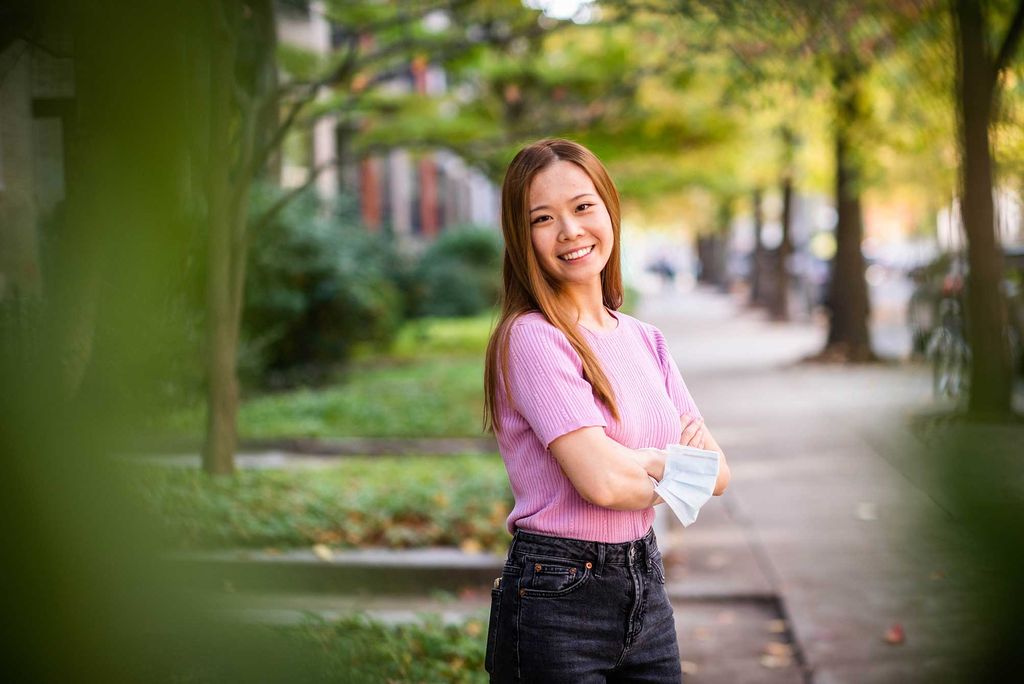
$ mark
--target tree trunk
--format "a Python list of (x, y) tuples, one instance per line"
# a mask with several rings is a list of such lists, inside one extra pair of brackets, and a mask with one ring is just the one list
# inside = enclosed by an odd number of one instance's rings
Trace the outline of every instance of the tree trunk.
[(700, 272), (699, 281), (723, 290), (728, 289), (726, 259), (732, 213), (732, 198), (724, 198), (719, 200), (716, 218), (716, 223), (709, 234), (698, 236), (697, 243)]
[(865, 273), (865, 265), (861, 248), (863, 232), (859, 165), (852, 154), (851, 135), (862, 115), (860, 110), (859, 73), (850, 65), (841, 61), (836, 64), (835, 81), (836, 110), (835, 143), (836, 186), (835, 194), (838, 219), (836, 230), (836, 251), (832, 264), (827, 300), (829, 327), (824, 355), (857, 362), (874, 360), (868, 324), (869, 304)]
[(203, 452), (203, 469), (214, 475), (234, 472), (239, 396), (237, 357), (241, 332), (248, 244), (249, 198), (253, 179), (264, 170), (260, 161), (269, 158), (264, 147), (269, 143), (276, 120), (274, 113), (276, 101), (274, 24), (271, 0), (250, 1), (243, 11), (230, 0), (213, 3), (215, 31), (210, 46), (210, 117), (207, 195), (208, 229), (207, 334), (207, 429)]
[(996, 237), (992, 196), (993, 178), (988, 132), (996, 83), (993, 65), (986, 52), (984, 23), (978, 3), (967, 0), (958, 0), (955, 5), (959, 60), (956, 83), (961, 160), (961, 179), (962, 218), (967, 238), (968, 274), (966, 288), (966, 317), (968, 341), (971, 349), (970, 380), (968, 411), (976, 414), (1003, 415), (1011, 413), (1012, 381), (1010, 353), (1005, 332), (1007, 311), (1000, 287), (1003, 271), (1002, 254)]
[(791, 175), (787, 172), (782, 181), (783, 210), (782, 221), (783, 236), (780, 244), (773, 254), (774, 280), (769, 307), (769, 311), (772, 319), (778, 321), (789, 321), (788, 302), (789, 276), (787, 265), (789, 257), (792, 251), (791, 240), (791, 228), (793, 208), (793, 184)]
[(760, 188), (755, 188), (752, 195), (754, 231), (754, 247), (751, 258), (749, 306), (760, 306), (763, 302), (763, 277), (762, 268), (764, 260), (762, 242), (763, 217), (762, 208), (762, 193)]
[(210, 99), (208, 177), (206, 190), (208, 219), (208, 264), (206, 298), (207, 424), (202, 457), (204, 471), (213, 474), (228, 474), (234, 471), (234, 457), (237, 441), (237, 416), (239, 393), (237, 374), (237, 336), (233, 313), (232, 288), (233, 283), (231, 201), (231, 156), (230, 141), (231, 113), (237, 36), (225, 29), (220, 32), (215, 29), (211, 46), (209, 93)]

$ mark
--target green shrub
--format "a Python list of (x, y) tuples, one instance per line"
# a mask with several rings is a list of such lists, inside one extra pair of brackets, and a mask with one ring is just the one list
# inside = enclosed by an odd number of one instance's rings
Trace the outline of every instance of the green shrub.
[(472, 227), (464, 227), (443, 233), (423, 252), (406, 285), (410, 311), (414, 316), (472, 316), (492, 308), (497, 301), (500, 288), (502, 243), (499, 233), (493, 229)]
[[(240, 367), (245, 378), (270, 386), (292, 385), (297, 381), (319, 381), (332, 368), (348, 359), (357, 344), (387, 345), (397, 331), (402, 315), (401, 294), (392, 274), (401, 261), (387, 237), (369, 233), (358, 225), (351, 207), (341, 201), (324, 213), (313, 194), (306, 194), (293, 201), (272, 221), (251, 235), (244, 317), (245, 338), (240, 351)], [(258, 211), (271, 203), (283, 191), (271, 188), (259, 188), (253, 202)]]

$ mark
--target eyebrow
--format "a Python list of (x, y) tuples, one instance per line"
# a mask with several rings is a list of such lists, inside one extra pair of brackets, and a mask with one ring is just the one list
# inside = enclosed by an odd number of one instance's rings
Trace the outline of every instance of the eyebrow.
[[(571, 202), (587, 196), (595, 196), (594, 193), (587, 192), (578, 195), (574, 197), (569, 200)], [(550, 209), (549, 205), (541, 205), (530, 209), (530, 213), (543, 209)]]

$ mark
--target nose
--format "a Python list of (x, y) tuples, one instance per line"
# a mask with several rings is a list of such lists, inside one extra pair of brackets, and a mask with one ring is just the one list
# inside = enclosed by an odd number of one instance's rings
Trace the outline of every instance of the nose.
[(560, 237), (563, 241), (570, 242), (584, 233), (582, 226), (579, 221), (575, 216), (570, 216), (561, 221)]

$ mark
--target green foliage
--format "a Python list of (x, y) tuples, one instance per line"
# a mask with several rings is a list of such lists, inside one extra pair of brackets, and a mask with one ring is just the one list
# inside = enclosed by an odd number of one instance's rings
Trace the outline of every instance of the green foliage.
[(483, 667), (486, 648), (486, 625), (481, 618), (472, 618), (461, 624), (445, 625), (438, 615), (425, 615), (422, 623), (387, 625), (364, 614), (357, 614), (335, 621), (328, 621), (313, 615), (298, 628), (286, 628), (284, 632), (301, 641), (310, 641), (320, 646), (323, 657), (323, 677), (328, 680), (366, 683), (415, 682), (445, 682), (466, 683), (487, 681), (487, 674)]
[[(349, 358), (356, 343), (388, 344), (397, 330), (401, 317), (401, 296), (392, 276), (399, 261), (391, 240), (363, 231), (344, 204), (319, 211), (313, 194), (306, 194), (294, 200), (272, 220), (254, 230), (251, 240), (243, 325), (246, 334), (240, 365), (244, 375), (263, 384), (289, 384), (297, 378), (320, 379), (325, 371)], [(281, 192), (263, 187), (255, 195), (253, 204), (269, 206)]]
[(513, 503), (504, 467), (498, 454), (476, 455), (453, 456), (351, 457), (330, 468), (274, 470), (241, 470), (232, 476), (213, 478), (196, 470), (149, 465), (131, 467), (129, 474), (142, 499), (166, 532), (169, 544), (180, 548), (263, 547), (301, 547), (319, 543), (340, 547), (380, 546), (389, 547), (412, 547), (459, 544), (472, 539), (485, 548), (500, 550), (510, 541), (504, 521)]
[[(242, 438), (365, 436), (421, 437), (478, 436), (481, 431), (483, 352), (475, 358), (433, 357), (407, 362), (361, 362), (346, 372), (343, 384), (321, 389), (304, 388), (264, 395), (245, 401), (240, 408), (239, 428)], [(206, 409), (199, 404), (160, 416), (148, 433), (175, 436), (201, 435)]]
[(423, 253), (407, 287), (410, 313), (417, 316), (473, 316), (496, 305), (500, 288), (502, 245), (501, 236), (494, 229), (465, 227), (443, 233)]
[(309, 80), (318, 76), (325, 68), (322, 58), (314, 51), (299, 46), (286, 43), (280, 43), (276, 46), (277, 52), (276, 56), (279, 66), (293, 78)]
[(411, 320), (404, 325), (395, 339), (389, 354), (392, 358), (407, 360), (438, 356), (456, 356), (479, 359), (484, 355), (497, 312), (489, 311), (483, 314), (470, 318), (434, 318), (428, 317)]

